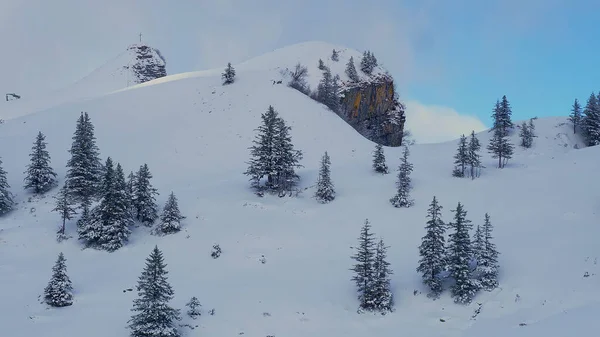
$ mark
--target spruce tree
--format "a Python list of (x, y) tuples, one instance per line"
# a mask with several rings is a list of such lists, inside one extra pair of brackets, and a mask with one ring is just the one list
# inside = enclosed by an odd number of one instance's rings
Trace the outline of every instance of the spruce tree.
[(135, 217), (146, 226), (151, 227), (158, 217), (158, 205), (157, 207), (155, 196), (159, 195), (156, 189), (152, 187), (150, 180), (153, 176), (150, 172), (147, 164), (143, 164), (135, 176), (135, 181), (131, 189), (131, 193), (133, 193), (133, 207), (135, 210)]
[(492, 115), (494, 122), (492, 130), (501, 129), (504, 135), (509, 135), (509, 129), (513, 128), (514, 126), (511, 119), (512, 114), (512, 110), (506, 96), (504, 95), (501, 101), (497, 101), (495, 106), (493, 115)]
[(174, 297), (174, 292), (171, 286), (168, 282), (166, 266), (162, 253), (156, 245), (151, 254), (146, 260), (146, 265), (140, 277), (139, 277), (137, 286), (138, 296), (133, 302), (133, 306), (132, 311), (135, 313), (128, 322), (128, 327), (131, 331), (130, 336), (135, 337), (179, 337), (181, 333), (177, 330), (176, 321), (181, 320), (179, 310), (173, 308), (169, 305), (169, 301)]
[(52, 275), (50, 280), (44, 291), (44, 302), (53, 307), (65, 307), (73, 304), (72, 284), (67, 274), (66, 264), (66, 260), (62, 252), (61, 252), (52, 270)]
[(377, 245), (373, 265), (373, 283), (372, 287), (373, 295), (373, 303), (374, 309), (382, 312), (383, 313), (393, 311), (394, 299), (390, 284), (390, 276), (394, 272), (389, 268), (390, 264), (387, 260), (387, 248), (384, 244), (383, 239), (380, 239)]
[(128, 176), (127, 179), (127, 186), (125, 191), (126, 193), (126, 197), (128, 201), (129, 207), (128, 207), (131, 214), (135, 215), (137, 214), (137, 210), (135, 207), (135, 202), (136, 190), (135, 186), (137, 182), (137, 176), (131, 171)]
[(600, 144), (600, 103), (597, 97), (592, 93), (589, 98), (583, 112), (584, 116), (582, 122), (586, 140), (588, 146), (592, 146)]
[(404, 146), (403, 156), (401, 159), (401, 163), (399, 167), (398, 179), (396, 184), (397, 186), (397, 194), (393, 198), (389, 199), (393, 206), (398, 208), (403, 207), (407, 208), (412, 206), (415, 202), (410, 197), (410, 190), (412, 189), (411, 182), (410, 174), (413, 169), (413, 165), (410, 163), (408, 161), (409, 150), (407, 146)]
[(181, 230), (181, 220), (185, 219), (185, 216), (182, 216), (178, 206), (177, 198), (175, 196), (173, 192), (171, 192), (164, 207), (163, 211), (161, 215), (159, 223), (154, 231), (155, 235), (156, 234), (162, 235), (175, 233)]
[(483, 244), (477, 265), (477, 272), (481, 286), (486, 290), (490, 291), (498, 287), (498, 257), (499, 253), (497, 252), (495, 244), (491, 240), (493, 239), (492, 235), (493, 227), (490, 220), (490, 216), (486, 212), (483, 228), (482, 227)]
[(470, 270), (470, 261), (472, 257), (472, 250), (469, 232), (472, 226), (470, 221), (466, 217), (467, 213), (460, 202), (454, 211), (454, 222), (449, 224), (455, 231), (449, 235), (448, 258), (450, 275), (454, 279), (455, 283), (452, 288), (452, 296), (456, 303), (467, 304), (471, 302), (478, 289), (477, 283), (471, 279)]
[(291, 127), (287, 126), (282, 118), (277, 118), (275, 125), (275, 132), (273, 141), (274, 167), (277, 174), (276, 176), (274, 190), (278, 192), (280, 197), (285, 195), (287, 192), (291, 192), (293, 187), (297, 184), (299, 177), (295, 172), (295, 168), (302, 167), (299, 163), (303, 156), (302, 152), (294, 149), (293, 143), (290, 135)]
[(350, 58), (346, 66), (346, 68), (345, 72), (351, 81), (355, 83), (359, 82), (360, 80), (355, 66), (353, 57), (350, 57)]
[(521, 143), (520, 145), (525, 148), (529, 148), (532, 146), (533, 140), (533, 134), (528, 123), (524, 121), (523, 121), (520, 128), (521, 129), (519, 135), (521, 139)]
[(538, 137), (537, 136), (535, 132), (535, 125), (533, 121), (535, 119), (537, 119), (537, 117), (533, 118), (530, 118), (528, 123), (528, 127), (531, 139), (532, 138)]
[(385, 174), (389, 173), (389, 170), (387, 164), (386, 166), (386, 161), (384, 153), (383, 146), (380, 144), (376, 144), (375, 151), (374, 149), (373, 156), (373, 167), (374, 171), (378, 173)]
[(429, 297), (438, 298), (443, 290), (443, 285), (439, 274), (444, 271), (446, 258), (445, 255), (445, 225), (441, 218), (441, 211), (443, 207), (439, 204), (435, 196), (432, 201), (428, 210), (426, 226), (426, 235), (422, 238), (422, 242), (418, 249), (421, 257), (417, 271), (422, 274), (423, 283), (431, 290)]
[(361, 70), (366, 74), (370, 75), (372, 72), (375, 66), (373, 62), (373, 57), (370, 51), (364, 51), (363, 54), (360, 64)]
[[(80, 217), (77, 221), (77, 231), (79, 240), (83, 241), (85, 247), (92, 247), (96, 245), (100, 238), (101, 234), (101, 223), (95, 220), (98, 216), (97, 209), (91, 210), (87, 204), (84, 204), (82, 212)], [(95, 213), (92, 216), (92, 211)]]
[(569, 116), (569, 120), (572, 121), (574, 134), (576, 134), (576, 132), (577, 128), (581, 127), (582, 119), (582, 112), (581, 107), (577, 99), (575, 99), (575, 100), (572, 107), (571, 113)]
[(317, 183), (317, 189), (315, 193), (315, 197), (319, 203), (329, 203), (335, 199), (335, 191), (330, 175), (330, 164), (331, 166), (330, 157), (326, 151), (321, 160), (319, 175)]
[(323, 76), (317, 87), (317, 100), (324, 104), (334, 112), (338, 112), (340, 108), (339, 89), (340, 91), (339, 76), (332, 76), (330, 69), (326, 67), (323, 72)]
[(319, 59), (318, 64), (318, 69), (321, 70), (325, 70), (327, 68), (324, 63), (322, 59)]
[(24, 189), (33, 189), (34, 193), (38, 194), (42, 194), (48, 191), (57, 185), (56, 174), (50, 165), (50, 156), (46, 148), (45, 136), (40, 132), (39, 132), (32, 148), (32, 152), (30, 155), (30, 164), (27, 166)]
[(2, 166), (2, 161), (0, 158), (0, 216), (5, 214), (9, 212), (14, 209), (15, 203), (13, 200), (13, 196), (10, 190), (10, 186), (7, 181), (6, 170), (5, 172)]
[(201, 304), (198, 299), (198, 298), (194, 296), (190, 300), (186, 305), (189, 309), (188, 308), (187, 314), (190, 318), (195, 319), (197, 319), (197, 317), (201, 316)]
[(367, 218), (361, 230), (361, 233), (359, 239), (359, 244), (356, 248), (356, 254), (350, 257), (357, 262), (352, 269), (355, 273), (352, 279), (356, 284), (358, 293), (358, 298), (360, 302), (360, 308), (364, 310), (370, 310), (374, 309), (374, 291), (373, 287), (374, 277), (374, 270), (373, 266), (375, 259), (375, 244), (371, 230), (371, 226)]
[(76, 213), (76, 212), (73, 206), (73, 201), (66, 186), (67, 185), (63, 185), (58, 194), (54, 197), (56, 201), (56, 206), (52, 211), (59, 212), (62, 220), (62, 224), (61, 228), (58, 233), (63, 236), (65, 235), (65, 225), (67, 220), (71, 220)]
[(463, 134), (460, 138), (458, 147), (457, 152), (454, 157), (455, 161), (454, 160), (455, 167), (452, 173), (452, 177), (464, 177), (467, 166), (469, 162), (469, 150), (467, 142), (467, 137)]
[(224, 72), (223, 74), (222, 72), (223, 85), (231, 84), (234, 83), (236, 74), (234, 69), (230, 62), (229, 62)]
[(333, 49), (331, 57), (331, 60), (335, 62), (339, 61), (339, 52), (334, 49)]
[(468, 160), (470, 167), (470, 175), (472, 179), (479, 176), (479, 171), (482, 166), (479, 152), (481, 147), (479, 140), (476, 136), (474, 131), (472, 131), (468, 146)]
[(472, 250), (472, 257), (478, 264), (481, 260), (481, 258), (484, 251), (485, 250), (483, 233), (480, 225), (477, 225), (474, 236), (473, 235)]
[(513, 150), (513, 146), (510, 142), (507, 134), (501, 127), (494, 129), (494, 133), (492, 138), (489, 143), (487, 149), (492, 154), (492, 158), (498, 158), (498, 168), (503, 168), (505, 164), (508, 159), (512, 158)]

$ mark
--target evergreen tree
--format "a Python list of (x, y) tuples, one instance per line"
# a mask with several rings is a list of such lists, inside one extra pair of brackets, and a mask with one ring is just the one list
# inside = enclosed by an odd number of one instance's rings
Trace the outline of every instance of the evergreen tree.
[(137, 210), (135, 207), (135, 197), (137, 192), (135, 186), (137, 182), (137, 176), (131, 171), (128, 176), (127, 179), (127, 186), (125, 191), (126, 193), (126, 198), (128, 201), (129, 207), (128, 207), (131, 214), (136, 214)]
[(6, 174), (8, 174), (4, 170), (2, 166), (2, 160), (0, 160), (0, 216), (5, 214), (11, 211), (15, 207), (15, 203), (13, 200), (13, 196), (9, 189), (10, 189), (10, 185), (8, 184)]
[(44, 291), (44, 302), (53, 307), (65, 307), (73, 304), (72, 284), (67, 274), (66, 264), (66, 260), (62, 252), (61, 252), (52, 270), (52, 276)]
[(32, 148), (32, 152), (30, 155), (30, 164), (27, 166), (24, 189), (33, 189), (36, 194), (42, 194), (48, 191), (57, 185), (56, 174), (50, 165), (50, 156), (46, 148), (45, 136), (40, 132), (39, 132)]
[(367, 218), (361, 230), (361, 234), (359, 238), (359, 245), (356, 249), (356, 254), (351, 257), (357, 262), (352, 269), (355, 273), (352, 279), (356, 284), (359, 296), (360, 308), (366, 310), (370, 310), (374, 309), (374, 291), (373, 286), (374, 278), (375, 244), (371, 231), (371, 226)]
[(201, 304), (198, 299), (198, 298), (194, 296), (190, 300), (186, 305), (189, 308), (187, 312), (188, 316), (193, 319), (197, 319), (197, 317), (201, 316)]
[(489, 215), (486, 212), (483, 228), (482, 227), (483, 244), (477, 265), (477, 272), (481, 285), (485, 290), (490, 291), (498, 287), (498, 270), (499, 268), (497, 259), (499, 254), (496, 249), (496, 245), (490, 241), (494, 238), (492, 236), (493, 227), (491, 223)]
[(366, 74), (370, 75), (377, 64), (377, 61), (374, 56), (370, 51), (365, 51), (361, 60), (360, 66), (362, 71)]
[(470, 175), (473, 180), (477, 176), (479, 176), (479, 170), (482, 166), (480, 157), (479, 153), (481, 146), (476, 136), (474, 131), (472, 131), (468, 146), (468, 160), (470, 167)]
[(327, 68), (324, 63), (322, 59), (319, 59), (318, 64), (318, 69), (321, 70), (325, 70)]
[(488, 145), (487, 150), (492, 154), (492, 158), (498, 158), (498, 168), (504, 168), (505, 163), (508, 159), (512, 158), (513, 150), (513, 146), (508, 139), (508, 135), (504, 132), (502, 128), (495, 128), (493, 136)]
[(376, 144), (375, 150), (373, 153), (373, 167), (374, 171), (378, 173), (385, 174), (389, 173), (389, 170), (387, 164), (386, 166), (386, 161), (384, 153), (383, 146), (380, 144)]
[(383, 313), (393, 311), (394, 300), (390, 285), (390, 275), (393, 274), (392, 270), (389, 268), (390, 264), (387, 260), (387, 248), (384, 244), (383, 239), (380, 239), (377, 245), (373, 265), (373, 272), (374, 276), (372, 288), (373, 294), (373, 303), (374, 309), (382, 312)]
[(477, 225), (472, 244), (472, 256), (474, 260), (478, 263), (481, 261), (481, 256), (482, 258), (485, 248), (485, 246), (483, 234), (481, 227), (481, 226)]
[(592, 146), (600, 144), (600, 103), (597, 97), (592, 93), (589, 98), (583, 112), (584, 116), (582, 121), (582, 125), (585, 132), (586, 139), (588, 146)]
[(131, 192), (135, 194), (132, 200), (136, 218), (146, 226), (151, 227), (158, 217), (158, 205), (157, 207), (155, 196), (159, 195), (156, 189), (152, 187), (150, 180), (153, 176), (150, 172), (147, 164), (143, 164), (135, 176), (135, 180)]
[(501, 101), (497, 101), (495, 106), (493, 116), (494, 122), (492, 130), (501, 129), (504, 135), (508, 135), (510, 129), (514, 127), (511, 118), (512, 114), (512, 110), (506, 96), (504, 95)]
[(340, 91), (339, 76), (332, 76), (330, 69), (326, 67), (323, 72), (323, 77), (320, 82), (317, 88), (317, 100), (325, 105), (335, 112), (338, 112), (340, 108), (339, 89)]
[(434, 196), (429, 208), (427, 216), (428, 220), (426, 224), (426, 235), (422, 238), (422, 242), (419, 248), (421, 258), (416, 271), (422, 273), (423, 283), (430, 288), (431, 292), (428, 296), (437, 299), (443, 290), (442, 280), (440, 278), (440, 273), (445, 269), (445, 229), (445, 225), (441, 218), (441, 211), (442, 207)]
[(398, 179), (396, 184), (397, 186), (397, 193), (390, 201), (394, 207), (400, 208), (401, 207), (410, 207), (415, 203), (410, 197), (410, 190), (412, 189), (411, 182), (410, 174), (413, 169), (413, 165), (410, 163), (408, 161), (409, 150), (407, 146), (404, 146), (403, 156), (401, 159), (401, 163), (399, 167)]
[(355, 66), (353, 57), (350, 57), (350, 58), (346, 66), (346, 70), (345, 71), (347, 75), (351, 81), (356, 83), (360, 81), (357, 71)]
[(535, 126), (533, 120), (538, 118), (536, 117), (534, 118), (530, 118), (528, 123), (529, 133), (530, 131), (530, 136), (533, 138), (537, 137), (535, 133)]
[(176, 327), (176, 321), (181, 320), (179, 310), (172, 308), (168, 303), (174, 296), (174, 292), (171, 286), (168, 282), (166, 266), (162, 252), (155, 246), (151, 254), (146, 260), (146, 265), (138, 281), (137, 289), (138, 293), (138, 298), (133, 301), (133, 306), (132, 311), (136, 312), (128, 322), (132, 337), (179, 337), (180, 333)]
[(582, 114), (581, 107), (577, 99), (575, 99), (575, 100), (572, 107), (571, 113), (569, 116), (569, 120), (572, 121), (574, 134), (575, 134), (578, 127), (581, 127), (582, 119)]
[(334, 49), (333, 49), (331, 57), (332, 60), (336, 62), (339, 61), (339, 52)]
[(452, 177), (464, 177), (467, 166), (469, 162), (469, 150), (467, 142), (467, 137), (463, 134), (460, 138), (458, 147), (457, 152), (454, 157), (455, 160), (454, 163), (456, 165), (452, 173)]
[(185, 216), (182, 216), (178, 206), (177, 198), (175, 196), (173, 192), (171, 192), (164, 207), (163, 211), (161, 215), (160, 222), (154, 232), (159, 235), (170, 234), (175, 233), (181, 230), (181, 220), (185, 219)]
[(83, 241), (86, 247), (91, 247), (96, 245), (100, 238), (101, 234), (101, 223), (93, 220), (98, 217), (97, 211), (92, 217), (92, 211), (96, 211), (97, 209), (91, 210), (87, 204), (84, 204), (82, 212), (80, 217), (77, 221), (77, 231), (79, 240)]
[(457, 303), (469, 304), (478, 290), (478, 284), (472, 280), (470, 276), (470, 262), (472, 255), (471, 243), (469, 233), (472, 226), (470, 220), (466, 219), (467, 212), (459, 201), (457, 208), (454, 211), (454, 222), (449, 225), (454, 228), (454, 232), (449, 235), (448, 255), (449, 268), (450, 274), (455, 282), (452, 288), (452, 296)]
[(234, 69), (230, 62), (229, 62), (224, 72), (223, 74), (222, 72), (223, 85), (231, 84), (234, 83), (236, 74)]
[(59, 192), (54, 198), (56, 199), (56, 206), (52, 211), (59, 212), (62, 220), (62, 226), (59, 232), (60, 236), (65, 234), (65, 225), (67, 220), (71, 220), (72, 216), (76, 214), (76, 212), (73, 206), (73, 201), (65, 184)]
[(275, 123), (274, 148), (273, 147), (275, 172), (277, 172), (274, 189), (278, 192), (280, 197), (284, 196), (287, 192), (291, 192), (293, 188), (299, 180), (299, 176), (295, 173), (295, 168), (302, 167), (299, 162), (302, 158), (302, 152), (294, 149), (291, 137), (289, 134), (291, 127), (287, 126), (282, 118), (278, 118)]
[(321, 160), (318, 182), (317, 180), (317, 189), (315, 193), (315, 197), (319, 203), (327, 203), (333, 201), (335, 198), (335, 191), (330, 175), (330, 164), (331, 166), (330, 157), (326, 151)]
[(94, 128), (87, 113), (82, 113), (78, 120), (76, 130), (73, 137), (73, 143), (70, 150), (71, 156), (67, 164), (66, 184), (70, 193), (76, 201), (89, 206), (94, 199), (101, 194), (101, 182), (103, 170), (99, 155), (99, 151), (94, 134)]
[(532, 146), (533, 140), (533, 134), (527, 122), (523, 121), (521, 125), (520, 132), (519, 137), (520, 135), (521, 141), (521, 146), (525, 148), (529, 148)]

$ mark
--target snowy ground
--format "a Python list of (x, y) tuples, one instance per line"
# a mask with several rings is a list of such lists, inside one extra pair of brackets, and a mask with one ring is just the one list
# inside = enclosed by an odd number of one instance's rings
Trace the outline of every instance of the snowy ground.
[[(123, 290), (134, 288), (147, 256), (156, 243), (163, 250), (176, 297), (172, 304), (181, 309), (191, 296), (200, 298), (204, 311), (195, 330), (185, 330), (188, 336), (300, 337), (310, 336), (481, 336), (492, 330), (498, 336), (571, 336), (574, 330), (593, 334), (593, 317), (600, 309), (600, 283), (598, 210), (600, 206), (600, 180), (593, 178), (598, 173), (600, 148), (573, 149), (581, 144), (564, 117), (535, 120), (537, 136), (532, 149), (518, 150), (505, 169), (495, 169), (496, 161), (485, 154), (483, 175), (474, 181), (450, 177), (456, 142), (412, 146), (414, 208), (394, 209), (387, 200), (394, 194), (395, 171), (402, 149), (385, 148), (392, 174), (382, 176), (371, 173), (372, 144), (328, 109), (284, 85), (272, 85), (282, 67), (292, 67), (298, 59), (315, 69), (319, 57), (327, 59), (333, 46), (308, 44), (280, 50), (240, 65), (236, 83), (222, 87), (219, 71), (174, 75), (102, 97), (64, 104), (40, 111), (12, 104), (9, 112), (0, 107), (0, 154), (19, 208), (0, 219), (0, 325), (6, 336), (127, 336), (126, 324), (136, 293)], [(59, 244), (54, 240), (60, 217), (51, 211), (55, 191), (37, 201), (21, 188), (30, 148), (38, 131), (45, 132), (54, 167), (62, 180), (76, 120), (82, 110), (90, 114), (103, 158), (110, 156), (128, 172), (148, 162), (162, 205), (171, 189), (178, 195), (186, 229), (178, 234), (159, 238), (138, 227), (128, 245), (114, 253), (83, 249), (74, 238)], [(501, 267), (500, 288), (491, 293), (481, 292), (471, 306), (454, 305), (447, 290), (439, 301), (428, 300), (415, 269), (428, 205), (435, 194), (443, 207), (444, 220), (449, 220), (459, 200), (476, 226), (489, 211), (494, 226)], [(254, 129), (270, 104), (291, 124), (294, 144), (306, 154), (299, 172), (306, 191), (297, 198), (257, 197), (251, 192), (244, 172)], [(386, 316), (358, 315), (354, 284), (350, 280), (351, 254), (365, 217), (370, 219), (375, 233), (390, 245), (389, 258), (394, 274), (392, 283), (397, 303), (395, 312)], [(60, 251), (66, 254), (68, 271), (75, 288), (75, 305), (61, 309), (49, 309), (38, 300), (50, 276), (52, 265)], [(329, 151), (337, 197), (331, 204), (320, 205), (311, 197), (322, 152)], [(209, 256), (214, 243), (221, 245), (224, 253), (216, 261)], [(486, 130), (478, 136), (485, 148), (490, 135)], [(480, 315), (471, 319), (478, 302), (483, 304)], [(75, 237), (74, 221), (66, 231)], [(346, 65), (344, 53), (340, 55), (340, 65)], [(206, 312), (215, 307), (214, 317)], [(258, 260), (265, 255), (265, 265)]]

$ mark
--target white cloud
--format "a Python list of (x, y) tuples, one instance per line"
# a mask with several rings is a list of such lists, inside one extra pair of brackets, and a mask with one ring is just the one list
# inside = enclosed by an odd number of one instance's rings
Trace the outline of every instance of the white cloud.
[(413, 137), (417, 143), (434, 143), (448, 141), (459, 138), (461, 134), (469, 134), (473, 130), (477, 132), (485, 130), (486, 126), (476, 117), (467, 115), (460, 114), (455, 110), (449, 107), (430, 105), (425, 105), (415, 101), (405, 101), (406, 109), (406, 123), (405, 127), (411, 132)]

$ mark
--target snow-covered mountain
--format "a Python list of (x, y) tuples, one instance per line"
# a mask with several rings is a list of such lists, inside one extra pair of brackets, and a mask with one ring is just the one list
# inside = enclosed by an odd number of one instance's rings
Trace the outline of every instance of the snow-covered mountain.
[[(482, 177), (474, 180), (451, 177), (456, 142), (412, 146), (409, 160), (414, 164), (412, 196), (416, 205), (407, 209), (395, 209), (388, 201), (393, 195), (401, 148), (384, 148), (392, 173), (382, 176), (371, 171), (371, 158), (374, 145), (327, 108), (288, 86), (274, 84), (283, 69), (301, 61), (313, 75), (319, 58), (327, 62), (333, 48), (359, 59), (362, 53), (323, 43), (306, 43), (279, 50), (235, 66), (238, 75), (234, 84), (222, 86), (220, 69), (167, 76), (122, 90), (111, 85), (109, 71), (98, 73), (96, 86), (106, 88), (85, 99), (74, 96), (61, 104), (35, 110), (16, 104), (0, 111), (0, 156), (18, 205), (14, 211), (0, 218), (0, 323), (7, 336), (126, 336), (137, 279), (152, 248), (157, 244), (164, 254), (175, 296), (171, 304), (181, 309), (193, 295), (199, 298), (205, 312), (198, 320), (180, 322), (198, 325), (196, 329), (180, 328), (188, 336), (397, 336), (480, 336), (485, 334), (534, 336), (566, 336), (575, 331), (593, 332), (591, 319), (584, 319), (600, 307), (598, 250), (598, 212), (600, 183), (596, 178), (600, 147), (585, 148), (565, 118), (542, 118), (534, 120), (537, 136), (531, 149), (516, 148), (514, 156), (504, 169), (495, 169), (496, 161), (484, 152)], [(62, 184), (76, 120), (82, 110), (90, 113), (101, 154), (122, 164), (127, 174), (147, 162), (162, 206), (171, 190), (178, 196), (182, 213), (186, 216), (183, 232), (163, 237), (152, 236), (144, 227), (135, 228), (128, 244), (114, 253), (85, 249), (76, 241), (75, 220), (67, 222), (67, 234), (74, 237), (59, 244), (54, 238), (61, 218), (52, 211), (56, 189), (38, 199), (21, 188), (29, 153), (38, 130), (45, 134), (54, 167)], [(444, 220), (451, 220), (453, 210), (460, 200), (474, 224), (481, 224), (487, 211), (495, 226), (494, 239), (500, 253), (500, 287), (492, 292), (480, 292), (470, 306), (454, 304), (447, 289), (439, 300), (430, 300), (417, 272), (418, 246), (424, 233), (426, 211), (433, 196), (442, 203)], [(288, 122), (295, 147), (303, 151), (300, 187), (306, 190), (297, 197), (255, 196), (244, 174), (254, 131), (270, 104)], [(385, 239), (393, 272), (392, 285), (396, 301), (395, 312), (386, 315), (356, 314), (358, 303), (350, 269), (360, 227), (368, 217), (375, 233)], [(64, 253), (74, 289), (74, 305), (59, 309), (38, 303), (59, 251)], [(332, 178), (338, 195), (331, 204), (319, 204), (312, 198), (321, 156), (326, 150), (332, 158)], [(209, 253), (216, 242), (224, 250), (220, 258), (212, 259)], [(485, 149), (491, 134), (485, 131), (477, 135)], [(332, 71), (343, 76), (344, 62)], [(518, 145), (516, 130), (510, 140)], [(480, 303), (481, 313), (472, 318)], [(310, 77), (313, 88), (319, 79)], [(553, 328), (559, 321), (563, 331)]]

